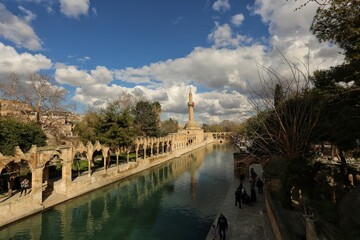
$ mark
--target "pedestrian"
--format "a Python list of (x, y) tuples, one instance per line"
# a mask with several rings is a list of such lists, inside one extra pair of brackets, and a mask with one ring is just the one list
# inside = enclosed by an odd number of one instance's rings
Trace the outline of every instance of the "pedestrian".
[(241, 193), (242, 195), (241, 190), (242, 189), (238, 188), (237, 189), (235, 192), (235, 205), (236, 207), (238, 202), (239, 204), (239, 208), (241, 208)]
[(241, 195), (242, 202), (243, 204), (247, 204), (247, 201), (248, 195), (244, 187), (242, 191), (242, 197)]
[(215, 225), (213, 223), (211, 230), (211, 234), (213, 238), (213, 240), (216, 240), (217, 238), (217, 229)]
[(258, 193), (261, 194), (263, 193), (263, 187), (264, 183), (263, 182), (259, 177), (256, 183), (258, 189)]
[(228, 225), (226, 217), (225, 217), (221, 212), (217, 222), (217, 226), (219, 235), (220, 236), (220, 240), (225, 240), (226, 238), (226, 230), (228, 230)]
[(24, 178), (21, 183), (21, 190), (20, 197), (22, 196), (23, 192), (25, 192), (24, 195), (25, 196), (27, 192), (27, 189), (29, 184), (29, 180), (25, 178)]

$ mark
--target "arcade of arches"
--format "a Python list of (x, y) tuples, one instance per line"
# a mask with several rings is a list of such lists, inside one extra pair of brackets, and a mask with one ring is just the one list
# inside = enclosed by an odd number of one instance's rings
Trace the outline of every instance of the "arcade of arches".
[[(34, 146), (26, 153), (22, 152), (20, 148), (16, 148), (14, 156), (5, 156), (0, 153), (0, 190), (4, 190), (7, 186), (12, 187), (4, 182), (12, 176), (19, 178), (20, 172), (19, 168), (13, 172), (7, 171), (9, 165), (19, 165), (28, 169), (26, 177), (30, 180), (30, 185), (29, 194), (21, 198), (16, 198), (16, 201), (11, 200), (11, 196), (4, 198), (0, 198), (0, 211), (3, 215), (7, 215), (15, 219), (4, 218), (0, 220), (0, 226), (4, 225), (15, 220), (20, 213), (16, 211), (30, 205), (29, 214), (39, 211), (47, 207), (46, 200), (50, 195), (59, 195), (64, 196), (68, 199), (82, 194), (166, 161), (173, 158), (213, 142), (229, 141), (231, 134), (227, 132), (221, 133), (204, 133), (202, 129), (185, 129), (165, 137), (158, 138), (140, 137), (135, 139), (134, 144), (130, 148), (120, 147), (116, 149), (112, 149), (97, 142), (95, 144), (88, 142), (86, 146), (81, 143), (77, 146), (68, 145), (64, 145), (52, 147), (38, 147)], [(74, 164), (79, 155), (87, 165), (86, 170), (80, 173), (79, 175), (73, 172)], [(58, 176), (52, 178), (52, 170), (56, 164), (60, 169)], [(102, 162), (98, 168), (94, 164), (99, 157)], [(123, 162), (119, 161), (119, 156), (123, 156)], [(116, 161), (110, 161), (111, 157), (116, 158)]]

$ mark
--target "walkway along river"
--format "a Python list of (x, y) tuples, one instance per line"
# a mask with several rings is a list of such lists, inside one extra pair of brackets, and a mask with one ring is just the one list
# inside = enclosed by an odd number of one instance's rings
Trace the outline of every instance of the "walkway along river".
[(233, 146), (229, 144), (210, 144), (205, 147), (195, 150), (175, 159), (112, 184), (56, 206), (51, 210), (38, 214), (6, 227), (0, 230), (0, 239), (137, 239), (205, 239), (209, 229), (233, 181), (234, 172), (233, 167)]

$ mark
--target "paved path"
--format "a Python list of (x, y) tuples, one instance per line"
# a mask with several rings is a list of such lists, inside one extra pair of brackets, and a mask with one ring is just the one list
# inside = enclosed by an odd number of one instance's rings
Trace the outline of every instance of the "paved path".
[[(263, 195), (257, 194), (257, 202), (252, 206), (242, 204), (242, 209), (235, 205), (235, 192), (239, 184), (239, 180), (235, 179), (233, 183), (228, 192), (223, 205), (220, 210), (217, 216), (214, 220), (214, 224), (216, 225), (218, 217), (222, 212), (227, 219), (229, 228), (226, 234), (226, 240), (273, 240), (275, 239), (272, 233), (270, 225), (265, 211), (265, 207)], [(246, 178), (243, 185), (247, 192), (250, 193), (250, 184)], [(207, 240), (213, 240), (210, 230), (206, 239)], [(219, 236), (216, 238), (219, 239)]]

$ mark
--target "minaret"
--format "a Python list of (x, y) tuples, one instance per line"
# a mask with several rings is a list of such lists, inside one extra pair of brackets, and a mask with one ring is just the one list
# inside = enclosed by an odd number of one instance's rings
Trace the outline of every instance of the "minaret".
[(194, 121), (194, 104), (192, 96), (191, 88), (190, 87), (189, 98), (188, 106), (189, 116), (189, 122), (192, 121)]
[(196, 122), (194, 120), (194, 104), (191, 90), (190, 88), (189, 97), (189, 101), (187, 105), (188, 105), (189, 116), (189, 120), (188, 121), (185, 125), (185, 129), (200, 129), (200, 125)]

